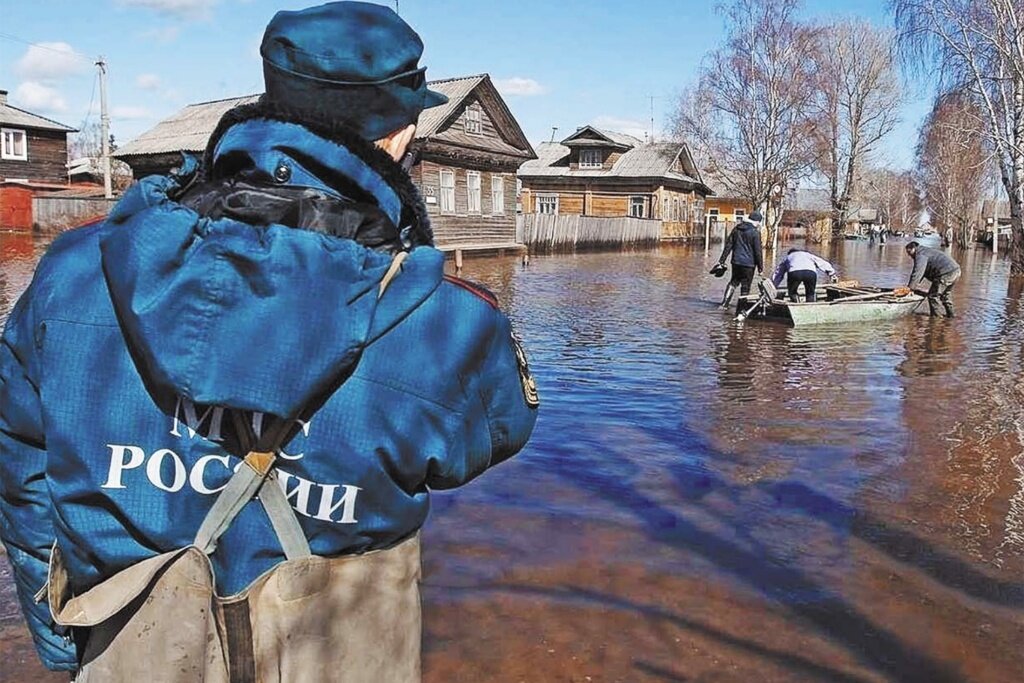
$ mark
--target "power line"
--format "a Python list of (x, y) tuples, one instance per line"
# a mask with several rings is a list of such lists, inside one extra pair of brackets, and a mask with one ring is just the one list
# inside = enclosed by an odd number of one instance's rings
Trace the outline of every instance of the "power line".
[(0, 32), (0, 39), (5, 39), (24, 44), (41, 49), (47, 50), (55, 53), (73, 57), (91, 62), (92, 63), (93, 59), (82, 54), (72, 49), (66, 50), (54, 48), (40, 43), (32, 42), (11, 34)]

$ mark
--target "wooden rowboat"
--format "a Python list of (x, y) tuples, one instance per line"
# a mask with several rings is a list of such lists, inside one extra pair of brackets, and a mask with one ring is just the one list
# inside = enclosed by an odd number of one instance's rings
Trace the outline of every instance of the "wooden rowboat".
[(761, 296), (750, 295), (740, 298), (737, 307), (737, 320), (750, 319), (782, 322), (795, 326), (858, 322), (893, 319), (914, 313), (926, 299), (904, 287), (892, 289), (862, 286), (854, 281), (819, 287), (816, 291), (818, 301), (793, 303), (789, 301), (784, 292), (776, 290), (769, 280), (763, 280), (760, 286)]

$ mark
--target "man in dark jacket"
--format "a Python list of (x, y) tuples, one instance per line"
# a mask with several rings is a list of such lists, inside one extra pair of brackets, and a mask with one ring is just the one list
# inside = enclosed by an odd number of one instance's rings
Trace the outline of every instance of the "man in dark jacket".
[(736, 226), (726, 239), (719, 263), (724, 265), (731, 252), (732, 274), (724, 295), (721, 307), (727, 309), (738, 286), (742, 295), (749, 294), (755, 273), (761, 273), (763, 269), (763, 257), (759, 225), (762, 220), (761, 212), (754, 211), (743, 221)]
[[(176, 176), (145, 178), (131, 188), (104, 221), (71, 231), (54, 242), (7, 321), (0, 350), (0, 535), (8, 550), (22, 607), (44, 665), (97, 681), (168, 680), (179, 668), (161, 655), (181, 660), (180, 680), (413, 681), (419, 678), (418, 532), (427, 517), (431, 490), (460, 486), (521, 450), (533, 428), (538, 400), (524, 354), (492, 295), (476, 286), (444, 275), (444, 255), (435, 248), (425, 207), (403, 164), (421, 110), (447, 101), (426, 87), (420, 37), (388, 7), (342, 1), (273, 17), (261, 45), (267, 92), (258, 103), (228, 111), (209, 140), (201, 170), (187, 162)], [(213, 598), (180, 618), (164, 613), (135, 634), (131, 623), (84, 622), (93, 612), (63, 608), (118, 597), (129, 610), (142, 609), (146, 580), (122, 596), (128, 572), (199, 553), (201, 570), (180, 591), (182, 601), (206, 580), (220, 596), (237, 596), (230, 609)], [(249, 596), (270, 590), (277, 609), (261, 614)], [(333, 576), (348, 607), (327, 601)], [(166, 647), (187, 636), (199, 655)], [(291, 619), (273, 632), (265, 620)]]
[(954, 308), (950, 296), (952, 288), (961, 275), (961, 268), (949, 255), (938, 249), (922, 246), (914, 240), (906, 245), (906, 253), (913, 259), (914, 265), (908, 284), (911, 289), (916, 291), (924, 279), (929, 280), (931, 284), (927, 295), (931, 317), (940, 316), (940, 302), (945, 311), (946, 318), (954, 318)]

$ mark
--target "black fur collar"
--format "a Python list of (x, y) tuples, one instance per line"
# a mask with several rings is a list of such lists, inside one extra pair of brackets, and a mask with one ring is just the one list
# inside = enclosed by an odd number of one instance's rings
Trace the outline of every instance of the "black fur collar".
[(264, 95), (256, 103), (241, 105), (230, 110), (222, 117), (207, 144), (200, 173), (200, 180), (208, 180), (207, 174), (212, 167), (213, 152), (219, 140), (231, 126), (252, 119), (266, 119), (299, 124), (315, 135), (343, 146), (363, 160), (385, 180), (397, 194), (401, 202), (402, 210), (400, 230), (409, 227), (407, 237), (413, 246), (433, 246), (433, 235), (427, 210), (419, 192), (406, 170), (386, 153), (325, 113), (292, 111), (278, 104), (269, 102)]

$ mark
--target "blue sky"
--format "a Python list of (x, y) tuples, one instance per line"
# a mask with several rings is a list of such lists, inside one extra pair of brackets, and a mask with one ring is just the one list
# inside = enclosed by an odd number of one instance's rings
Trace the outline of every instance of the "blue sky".
[[(678, 92), (695, 79), (702, 57), (720, 41), (724, 27), (711, 2), (688, 0), (519, 0), (515, 3), (484, 0), (398, 0), (400, 13), (421, 35), (426, 45), (423, 62), (431, 79), (490, 72), (530, 140), (535, 143), (549, 139), (555, 125), (561, 138), (586, 123), (637, 134), (650, 128), (652, 94), (656, 135), (662, 131)], [(98, 120), (99, 100), (92, 61), (102, 53), (108, 62), (112, 130), (119, 141), (125, 142), (188, 103), (260, 92), (263, 75), (257, 51), (264, 27), (276, 10), (308, 7), (312, 0), (0, 0), (0, 89), (9, 90), (11, 103), (77, 127), (86, 119)], [(908, 84), (902, 124), (886, 145), (886, 164), (909, 168), (917, 127), (929, 108), (931, 96), (924, 88)], [(804, 11), (807, 17), (860, 16), (882, 25), (891, 25), (883, 0), (833, 2), (809, 0)]]

